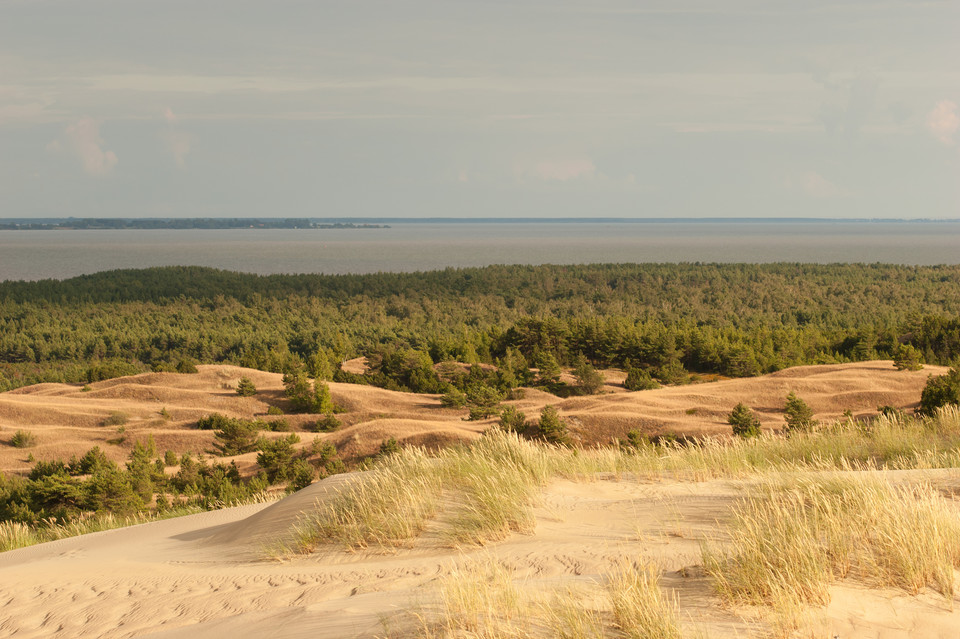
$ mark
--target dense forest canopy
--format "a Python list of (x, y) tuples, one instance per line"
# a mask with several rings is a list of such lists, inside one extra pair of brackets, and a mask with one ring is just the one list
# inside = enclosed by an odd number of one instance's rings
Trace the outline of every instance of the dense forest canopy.
[(581, 354), (594, 364), (648, 370), (667, 382), (686, 371), (746, 377), (794, 365), (891, 357), (902, 343), (915, 346), (929, 363), (951, 363), (960, 353), (960, 266), (917, 267), (877, 264), (610, 264), (574, 266), (496, 266), (401, 274), (337, 275), (252, 275), (198, 267), (170, 267), (102, 272), (61, 281), (0, 282), (0, 390), (42, 381), (80, 381), (148, 369), (169, 370), (179, 362), (233, 363), (279, 372), (301, 367), (320, 378), (335, 375), (340, 361), (362, 355), (371, 357), (378, 375), (360, 381), (423, 391), (436, 390), (436, 383), (412, 372), (446, 360), (495, 363), (506, 358), (532, 365), (547, 355), (568, 366)]

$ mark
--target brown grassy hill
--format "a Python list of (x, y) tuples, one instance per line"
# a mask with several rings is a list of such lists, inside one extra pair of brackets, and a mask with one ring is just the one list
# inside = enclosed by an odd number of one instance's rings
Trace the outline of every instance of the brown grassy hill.
[[(118, 462), (126, 459), (135, 442), (153, 436), (159, 450), (202, 452), (210, 451), (214, 433), (195, 429), (197, 419), (213, 412), (243, 418), (267, 417), (268, 407), (290, 408), (283, 394), (281, 375), (231, 366), (200, 366), (198, 374), (150, 373), (93, 383), (85, 390), (78, 385), (40, 384), (0, 394), (0, 472), (26, 472), (30, 467), (27, 456), (47, 460), (80, 455), (95, 444)], [(918, 372), (896, 371), (889, 360), (838, 365), (799, 367), (756, 378), (728, 380), (630, 393), (622, 389), (622, 373), (607, 370), (608, 392), (601, 395), (563, 399), (536, 389), (527, 389), (524, 398), (513, 402), (532, 420), (546, 404), (557, 405), (578, 440), (587, 445), (606, 443), (634, 428), (650, 434), (729, 433), (725, 417), (739, 401), (755, 409), (766, 429), (781, 427), (784, 396), (792, 390), (809, 403), (819, 420), (839, 417), (847, 408), (857, 416), (873, 415), (880, 404), (913, 409), (928, 375), (944, 373), (946, 369), (929, 366)], [(472, 439), (496, 421), (465, 422), (466, 411), (442, 408), (438, 396), (402, 393), (366, 386), (330, 383), (333, 400), (346, 410), (339, 416), (344, 426), (335, 433), (315, 435), (332, 442), (347, 458), (371, 454), (390, 436), (405, 444), (441, 446), (454, 441)], [(316, 436), (308, 430), (318, 416), (287, 415), (283, 416), (306, 444)], [(23, 450), (9, 445), (14, 432), (21, 429), (35, 434), (36, 444)], [(259, 390), (255, 397), (238, 397), (234, 390), (240, 377), (248, 376)], [(236, 458), (241, 468), (252, 469), (254, 454)]]

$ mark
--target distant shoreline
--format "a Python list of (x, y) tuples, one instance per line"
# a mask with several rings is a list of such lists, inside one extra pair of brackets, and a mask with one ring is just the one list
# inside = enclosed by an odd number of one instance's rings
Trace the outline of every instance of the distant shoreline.
[(740, 217), (617, 218), (613, 217), (540, 218), (522, 217), (494, 218), (411, 217), (291, 218), (69, 218), (0, 218), (0, 230), (239, 230), (298, 229), (343, 230), (391, 228), (391, 224), (756, 224), (907, 223), (958, 223), (960, 219), (902, 218), (821, 218), (787, 217), (778, 218)]
[(172, 230), (220, 230), (249, 229), (254, 230), (277, 229), (315, 229), (332, 230), (355, 229), (375, 229), (390, 228), (389, 225), (348, 221), (317, 221), (308, 219), (274, 218), (88, 218), (63, 218), (42, 220), (0, 219), (0, 230)]

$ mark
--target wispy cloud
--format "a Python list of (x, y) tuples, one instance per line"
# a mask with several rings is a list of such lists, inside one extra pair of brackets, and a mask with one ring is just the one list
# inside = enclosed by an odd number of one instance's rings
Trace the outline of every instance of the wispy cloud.
[(927, 126), (929, 130), (937, 140), (946, 145), (954, 146), (955, 142), (954, 137), (960, 127), (960, 112), (956, 103), (949, 100), (942, 100), (937, 103), (927, 116)]
[(118, 158), (114, 152), (103, 148), (105, 143), (100, 134), (100, 124), (92, 118), (85, 117), (65, 127), (63, 136), (49, 144), (47, 148), (55, 152), (64, 152), (77, 158), (80, 162), (85, 172), (92, 176), (101, 177), (109, 175), (117, 164)]

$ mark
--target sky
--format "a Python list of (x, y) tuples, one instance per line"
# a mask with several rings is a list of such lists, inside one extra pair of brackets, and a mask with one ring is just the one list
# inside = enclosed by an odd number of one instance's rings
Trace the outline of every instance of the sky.
[(0, 0), (0, 217), (721, 217), (960, 218), (960, 1), (567, 0), (501, 2), (496, 0), (270, 1), (228, 0)]

